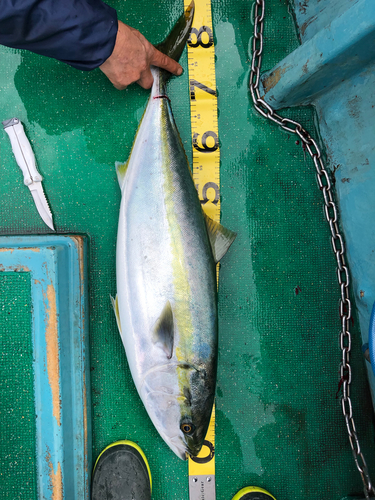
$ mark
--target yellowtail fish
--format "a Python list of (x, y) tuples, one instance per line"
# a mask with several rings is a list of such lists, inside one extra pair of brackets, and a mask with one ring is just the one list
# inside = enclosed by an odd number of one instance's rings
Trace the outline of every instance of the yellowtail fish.
[[(129, 159), (126, 163), (116, 165), (122, 195), (117, 238), (116, 263), (117, 296), (113, 303), (120, 332), (135, 385), (151, 420), (166, 443), (182, 459), (186, 459), (186, 453), (195, 456), (199, 453), (206, 435), (214, 402), (217, 362), (217, 297), (216, 264), (226, 252), (235, 237), (234, 233), (204, 216), (191, 173), (166, 93), (167, 71), (152, 67), (154, 82), (146, 109), (138, 129)], [(190, 31), (194, 9), (193, 2), (179, 20), (166, 40), (158, 48), (176, 60), (180, 57)]]

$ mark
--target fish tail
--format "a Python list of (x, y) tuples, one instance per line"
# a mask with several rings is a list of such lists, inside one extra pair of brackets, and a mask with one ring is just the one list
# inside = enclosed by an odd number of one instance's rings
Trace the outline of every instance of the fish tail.
[[(158, 50), (175, 60), (178, 61), (183, 51), (189, 36), (193, 20), (195, 7), (194, 0), (192, 0), (190, 4), (185, 11), (180, 17), (165, 40), (156, 46)], [(165, 81), (171, 74), (165, 71)]]

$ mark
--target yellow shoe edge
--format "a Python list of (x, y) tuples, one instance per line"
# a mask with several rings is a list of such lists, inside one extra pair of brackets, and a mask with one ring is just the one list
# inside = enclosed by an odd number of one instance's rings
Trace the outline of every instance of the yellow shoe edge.
[(150, 488), (152, 493), (152, 480), (151, 471), (146, 457), (143, 451), (140, 447), (140, 446), (133, 442), (128, 440), (120, 440), (113, 443), (112, 443), (102, 450), (102, 451), (99, 455), (95, 463), (93, 470), (94, 471), (99, 460), (103, 453), (107, 450), (117, 445), (123, 444), (134, 448), (139, 452), (143, 459), (146, 465), (150, 481)]
[(276, 500), (274, 496), (272, 495), (266, 490), (262, 488), (254, 486), (250, 486), (242, 489), (231, 499), (234, 500), (241, 500), (242, 497), (247, 493), (255, 492), (267, 494), (270, 498), (271, 499)]

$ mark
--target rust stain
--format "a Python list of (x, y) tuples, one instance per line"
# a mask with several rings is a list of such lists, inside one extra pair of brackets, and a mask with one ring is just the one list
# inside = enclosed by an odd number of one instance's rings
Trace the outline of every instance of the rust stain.
[(360, 117), (360, 113), (359, 108), (361, 101), (361, 97), (356, 95), (356, 96), (351, 99), (350, 98), (347, 102), (348, 112), (350, 116), (354, 119), (358, 121)]
[(315, 16), (314, 16), (306, 21), (302, 24), (300, 30), (301, 36), (304, 36), (306, 31), (306, 30), (310, 24), (314, 22), (317, 18), (316, 14)]
[(299, 10), (301, 14), (305, 14), (308, 6), (308, 1), (310, 0), (303, 0), (303, 1), (299, 3)]
[(30, 268), (29, 268), (25, 266), (20, 264), (21, 265), (16, 266), (14, 269), (15, 272), (31, 272)]
[(31, 272), (30, 268), (21, 264), (20, 264), (16, 266), (13, 265), (5, 267), (4, 268), (3, 264), (0, 264), (1, 268), (2, 271), (6, 271), (21, 272)]
[(303, 65), (302, 70), (302, 72), (305, 74), (309, 73), (308, 72), (308, 64), (309, 60)]
[(24, 251), (32, 251), (36, 253), (39, 253), (40, 252), (40, 248), (36, 247), (21, 247), (17, 248), (17, 250)]
[(76, 240), (78, 250), (79, 260), (80, 276), (81, 288), (81, 292), (83, 295), (84, 277), (84, 268), (83, 249), (84, 249), (83, 238), (78, 236), (78, 237), (73, 238)]
[(360, 290), (360, 298), (363, 298), (365, 294), (366, 293), (362, 290)]
[(0, 271), (9, 272), (13, 271), (14, 272), (31, 272), (30, 268), (27, 267), (20, 264), (16, 266), (13, 265), (6, 267), (2, 264), (0, 262)]
[(15, 250), (22, 251), (32, 251), (38, 253), (40, 252), (40, 248), (36, 247), (20, 247), (14, 248), (16, 247), (12, 247), (10, 248), (0, 248), (0, 252), (9, 252), (13, 253)]
[(62, 500), (63, 498), (63, 493), (62, 474), (61, 465), (59, 462), (58, 465), (56, 473), (54, 471), (52, 466), (51, 469), (50, 474), (50, 478), (52, 489), (52, 500)]
[(337, 165), (333, 165), (332, 174), (332, 183), (335, 187), (336, 181), (336, 172), (340, 167), (341, 165), (339, 164)]
[(46, 340), (47, 360), (47, 368), (49, 383), (51, 388), (52, 394), (53, 415), (56, 419), (58, 425), (61, 426), (61, 405), (59, 381), (59, 353), (58, 338), (57, 323), (56, 300), (56, 293), (52, 284), (47, 286), (47, 291), (43, 293), (45, 306), (47, 314), (47, 320), (45, 336)]
[(51, 460), (51, 456), (48, 451), (46, 454), (46, 461), (50, 470), (49, 476), (50, 482), (51, 491), (52, 495), (51, 500), (63, 500), (63, 491), (62, 472), (61, 465), (59, 461), (57, 465), (57, 470), (55, 473)]
[(350, 183), (350, 180), (352, 179), (348, 178), (342, 178), (342, 183)]
[(83, 397), (84, 413), (83, 417), (84, 433), (84, 448), (85, 464), (85, 468), (86, 472), (90, 472), (88, 470), (88, 465), (89, 465), (87, 460), (88, 454), (88, 429), (87, 408), (87, 397), (86, 376), (86, 371), (84, 368), (83, 373), (83, 379), (84, 393)]
[(287, 69), (287, 67), (283, 68), (279, 67), (272, 71), (267, 78), (263, 80), (263, 85), (266, 93), (270, 91), (280, 80), (282, 76), (283, 76)]

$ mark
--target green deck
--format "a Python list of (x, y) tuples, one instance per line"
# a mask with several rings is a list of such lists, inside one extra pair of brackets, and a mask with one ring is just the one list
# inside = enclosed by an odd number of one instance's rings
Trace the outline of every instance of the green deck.
[[(250, 484), (266, 488), (279, 500), (338, 500), (363, 489), (351, 452), (344, 420), (336, 395), (340, 360), (338, 303), (339, 293), (329, 231), (323, 215), (322, 202), (311, 163), (296, 140), (256, 114), (252, 108), (248, 91), (251, 2), (227, 1), (213, 2), (221, 155), (222, 223), (239, 234), (221, 266), (219, 297), (220, 330), (217, 396), (216, 476), (218, 500), (230, 500), (239, 489)], [(169, 450), (152, 426), (132, 382), (109, 297), (115, 293), (115, 247), (120, 194), (113, 163), (126, 159), (149, 93), (134, 85), (122, 92), (116, 91), (99, 70), (88, 73), (77, 71), (61, 63), (32, 54), (0, 47), (2, 68), (0, 75), (0, 121), (15, 116), (21, 119), (31, 140), (58, 232), (87, 234), (90, 239), (90, 321), (94, 459), (107, 444), (119, 439), (130, 439), (139, 443), (147, 455), (152, 470), (155, 500), (188, 500), (187, 466)], [(0, 277), (0, 341), (1, 351), (0, 386), (0, 465), (1, 499), (31, 499), (36, 497), (32, 454), (34, 437), (31, 363), (29, 277), (10, 273)], [(0, 133), (1, 182), (0, 229), (1, 234), (34, 234), (47, 232), (12, 156), (8, 136)], [(366, 380), (357, 320), (353, 325), (353, 406), (358, 435), (370, 469), (375, 474), (373, 414)], [(155, 8), (152, 3), (111, 1), (107, 2), (117, 8), (121, 20), (138, 29), (154, 44), (163, 39), (182, 10), (182, 3), (169, 0)], [(298, 45), (286, 0), (269, 0), (266, 14), (264, 71), (270, 68)], [(188, 77), (187, 70), (182, 77), (173, 79), (168, 87), (175, 118), (189, 157), (191, 153)], [(314, 132), (314, 117), (312, 109), (289, 110), (287, 115), (300, 120), (307, 129)], [(181, 64), (187, 69), (186, 51)]]

